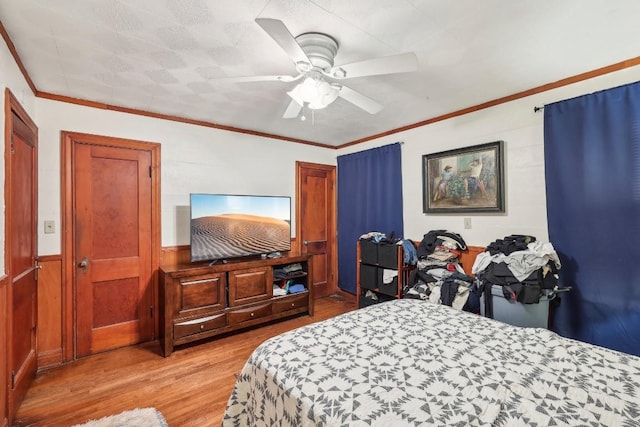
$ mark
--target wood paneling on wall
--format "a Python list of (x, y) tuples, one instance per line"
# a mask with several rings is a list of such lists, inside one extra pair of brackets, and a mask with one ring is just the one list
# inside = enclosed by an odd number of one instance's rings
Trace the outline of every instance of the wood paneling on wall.
[(163, 266), (178, 265), (185, 264), (190, 262), (190, 245), (181, 245), (179, 246), (164, 247), (161, 249), (160, 260), (160, 265)]
[[(8, 347), (4, 344), (0, 346), (0, 426), (4, 427), (8, 426), (8, 408), (7, 404), (8, 378), (8, 369), (7, 365), (8, 357), (7, 351)], [(0, 277), (0, 343), (7, 343), (7, 327), (8, 321), (7, 317), (8, 307), (8, 278), (7, 275)]]
[(62, 340), (62, 315), (64, 308), (62, 301), (61, 255), (39, 256), (37, 261), (41, 267), (38, 272), (38, 327), (37, 331), (38, 349), (37, 357), (39, 370), (46, 369), (63, 363)]

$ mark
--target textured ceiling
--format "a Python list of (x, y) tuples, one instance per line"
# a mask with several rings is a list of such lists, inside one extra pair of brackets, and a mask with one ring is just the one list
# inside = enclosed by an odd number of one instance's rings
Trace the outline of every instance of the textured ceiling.
[[(638, 56), (640, 1), (634, 0), (349, 0), (0, 0), (0, 19), (37, 90), (42, 92), (277, 135), (335, 146), (412, 124)], [(385, 108), (374, 116), (340, 98), (305, 121), (281, 118), (291, 100), (286, 93), (297, 83), (269, 82), (232, 83), (218, 78), (260, 75), (296, 75), (293, 61), (255, 21), (256, 17), (281, 19), (293, 36), (308, 32), (329, 33), (339, 44), (335, 65), (415, 51), (420, 66), (417, 72), (348, 79), (343, 83), (382, 104)]]

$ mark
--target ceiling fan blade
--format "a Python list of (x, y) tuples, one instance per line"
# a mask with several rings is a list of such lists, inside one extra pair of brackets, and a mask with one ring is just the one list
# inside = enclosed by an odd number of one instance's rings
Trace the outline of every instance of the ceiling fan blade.
[(401, 54), (361, 61), (342, 65), (333, 68), (325, 74), (331, 78), (340, 79), (345, 79), (359, 77), (416, 71), (418, 68), (418, 62), (415, 53), (410, 52)]
[(214, 78), (208, 80), (214, 82), (237, 83), (251, 82), (270, 81), (277, 81), (286, 83), (295, 81), (304, 76), (301, 74), (297, 76), (279, 75), (274, 75), (238, 77), (230, 77)]
[(264, 18), (256, 18), (255, 20), (257, 24), (261, 26), (266, 33), (281, 47), (294, 62), (295, 64), (302, 63), (311, 64), (311, 62), (294, 37), (289, 31), (282, 21), (276, 19)]
[(356, 91), (345, 86), (342, 86), (339, 93), (340, 97), (362, 109), (371, 114), (376, 114), (382, 110), (383, 106), (372, 99)]
[(288, 118), (296, 118), (299, 114), (303, 107), (294, 100), (292, 99), (283, 115), (283, 118), (287, 119)]

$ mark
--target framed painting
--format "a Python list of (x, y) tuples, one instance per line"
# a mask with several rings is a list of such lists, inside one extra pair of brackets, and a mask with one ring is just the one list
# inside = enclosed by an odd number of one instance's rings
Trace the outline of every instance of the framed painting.
[(429, 213), (503, 212), (504, 210), (503, 140), (489, 143), (436, 153), (423, 155), (423, 213)]

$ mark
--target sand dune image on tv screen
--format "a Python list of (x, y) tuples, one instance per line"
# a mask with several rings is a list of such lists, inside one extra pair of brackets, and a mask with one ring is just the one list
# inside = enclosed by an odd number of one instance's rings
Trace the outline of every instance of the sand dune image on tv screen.
[(192, 233), (191, 237), (192, 261), (213, 260), (290, 250), (290, 224), (284, 220), (268, 217), (238, 214), (224, 214), (220, 215), (196, 218), (192, 220)]

